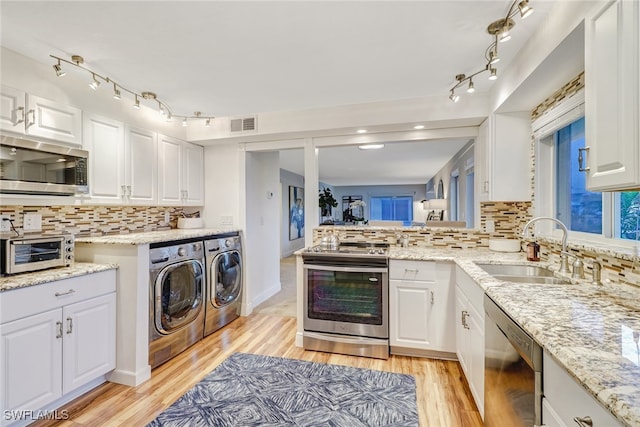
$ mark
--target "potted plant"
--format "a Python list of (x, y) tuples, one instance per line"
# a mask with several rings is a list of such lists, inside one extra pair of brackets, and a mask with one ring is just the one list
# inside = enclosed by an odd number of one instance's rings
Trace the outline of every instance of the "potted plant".
[(322, 216), (331, 216), (331, 207), (337, 207), (338, 203), (334, 196), (329, 188), (325, 188), (319, 191), (319, 207), (321, 208)]

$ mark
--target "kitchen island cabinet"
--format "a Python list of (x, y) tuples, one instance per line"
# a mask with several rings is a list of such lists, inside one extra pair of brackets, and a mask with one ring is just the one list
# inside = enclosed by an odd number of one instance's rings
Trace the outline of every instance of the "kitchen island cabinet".
[[(116, 322), (115, 269), (38, 285), (0, 292), (0, 303), (3, 308), (0, 319), (0, 403), (5, 411), (25, 411), (52, 410), (84, 393), (105, 381), (105, 375), (115, 367), (115, 328)], [(2, 426), (14, 422), (3, 416)]]
[(453, 303), (453, 287), (451, 283), (453, 264), (445, 262), (390, 260), (389, 272), (390, 280), (389, 313), (390, 338), (391, 354), (397, 354), (455, 358), (455, 344), (452, 311)]

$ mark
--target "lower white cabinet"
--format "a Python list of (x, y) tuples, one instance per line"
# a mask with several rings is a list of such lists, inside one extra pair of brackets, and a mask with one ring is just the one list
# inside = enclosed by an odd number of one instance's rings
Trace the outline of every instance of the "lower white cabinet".
[[(115, 367), (115, 330), (116, 324), (115, 269), (103, 272), (9, 291), (0, 293), (0, 302), (3, 308), (0, 318), (0, 403), (4, 411), (35, 411), (50, 409), (49, 405), (104, 375)], [(13, 422), (5, 413), (0, 422), (2, 426)]]
[(453, 264), (444, 262), (390, 260), (389, 320), (391, 352), (395, 354), (409, 354), (439, 356), (450, 358), (455, 356), (455, 344), (452, 313), (453, 301), (453, 288), (451, 281)]
[(484, 315), (483, 300), (484, 292), (478, 284), (460, 268), (456, 268), (455, 313), (455, 330), (457, 354), (460, 363), (481, 416), (484, 417)]
[(577, 426), (604, 427), (614, 427), (623, 425), (581, 386), (567, 372), (546, 350), (543, 354), (543, 382), (544, 396), (542, 406), (543, 424), (547, 427), (573, 427)]

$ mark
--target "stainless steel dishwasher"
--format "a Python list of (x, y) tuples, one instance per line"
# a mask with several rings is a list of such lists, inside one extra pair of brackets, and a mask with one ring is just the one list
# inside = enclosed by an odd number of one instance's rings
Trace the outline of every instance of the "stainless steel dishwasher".
[(485, 295), (484, 301), (485, 319), (485, 413), (484, 423), (486, 427), (508, 426), (515, 427), (527, 427), (540, 426), (542, 422), (542, 348), (489, 297)]

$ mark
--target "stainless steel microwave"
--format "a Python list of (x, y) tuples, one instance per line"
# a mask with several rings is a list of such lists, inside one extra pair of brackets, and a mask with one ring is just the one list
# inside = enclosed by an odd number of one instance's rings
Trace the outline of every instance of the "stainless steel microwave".
[(14, 136), (0, 135), (0, 193), (11, 194), (62, 195), (70, 195), (88, 193), (88, 181), (87, 168), (88, 152), (80, 149), (26, 139)]
[(74, 262), (74, 239), (73, 235), (61, 235), (49, 236), (39, 235), (37, 236), (8, 237), (0, 239), (2, 253), (1, 260), (1, 269), (2, 275), (30, 272), (49, 268), (71, 266)]

